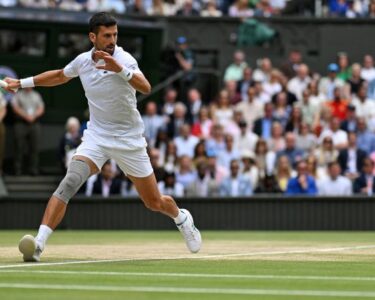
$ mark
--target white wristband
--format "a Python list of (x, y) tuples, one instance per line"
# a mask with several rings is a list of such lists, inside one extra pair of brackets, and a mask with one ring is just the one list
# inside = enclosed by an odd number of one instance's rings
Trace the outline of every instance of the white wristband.
[(34, 81), (33, 77), (27, 77), (29, 78), (21, 79), (20, 82), (21, 88), (30, 88), (35, 87)]
[(130, 81), (131, 80), (133, 76), (133, 72), (129, 70), (124, 67), (123, 68), (120, 72), (116, 73), (126, 81)]

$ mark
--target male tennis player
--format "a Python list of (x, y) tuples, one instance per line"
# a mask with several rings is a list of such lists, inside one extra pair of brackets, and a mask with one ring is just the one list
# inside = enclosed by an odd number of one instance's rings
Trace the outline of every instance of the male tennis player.
[(83, 140), (67, 170), (66, 175), (49, 200), (37, 236), (26, 235), (20, 240), (19, 247), (25, 261), (38, 261), (49, 237), (61, 221), (64, 215), (69, 201), (91, 175), (99, 172), (105, 162), (109, 159), (114, 159), (122, 170), (133, 182), (146, 207), (154, 211), (160, 212), (174, 219), (186, 242), (188, 249), (194, 253), (199, 251), (201, 247), (201, 236), (199, 231), (194, 225), (192, 216), (187, 210), (178, 208), (174, 200), (169, 196), (160, 194), (146, 149), (146, 144), (143, 134), (144, 128), (142, 120), (136, 106), (136, 90), (145, 94), (150, 92), (151, 86), (140, 70), (136, 61), (131, 55), (116, 45), (118, 33), (117, 22), (109, 13), (101, 12), (92, 16), (89, 22), (89, 37), (94, 46), (92, 50), (79, 55), (63, 69), (48, 71), (35, 76), (19, 80), (11, 78), (4, 79), (8, 84), (7, 90), (40, 86), (50, 87), (63, 84), (76, 77), (80, 77), (89, 104), (90, 120), (88, 127), (83, 136)]

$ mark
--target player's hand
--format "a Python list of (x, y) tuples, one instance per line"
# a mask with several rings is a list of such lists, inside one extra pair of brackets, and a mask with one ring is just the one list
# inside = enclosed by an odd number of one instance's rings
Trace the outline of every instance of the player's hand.
[(9, 78), (10, 77), (5, 77), (3, 80), (8, 83), (8, 84), (7, 88), (4, 88), (6, 91), (14, 94), (17, 90), (18, 89), (21, 87), (19, 79)]
[(95, 51), (94, 54), (94, 58), (99, 60), (100, 59), (104, 60), (105, 64), (96, 66), (97, 69), (100, 69), (110, 71), (117, 73), (121, 71), (123, 68), (109, 53), (102, 51)]

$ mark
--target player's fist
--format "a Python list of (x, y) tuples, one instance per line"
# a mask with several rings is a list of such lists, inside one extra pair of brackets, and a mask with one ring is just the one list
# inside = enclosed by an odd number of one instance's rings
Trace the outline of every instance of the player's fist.
[(5, 90), (11, 93), (15, 93), (20, 87), (20, 80), (12, 78), (6, 77), (3, 80), (9, 85), (6, 87), (4, 87)]

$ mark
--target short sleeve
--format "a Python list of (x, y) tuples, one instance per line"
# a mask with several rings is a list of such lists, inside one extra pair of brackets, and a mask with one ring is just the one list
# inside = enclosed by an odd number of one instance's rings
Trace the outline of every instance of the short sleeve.
[(79, 75), (78, 69), (79, 63), (78, 64), (79, 57), (77, 57), (67, 65), (63, 70), (65, 76), (68, 77), (72, 78), (74, 77), (78, 77)]
[(128, 53), (124, 52), (124, 53), (120, 58), (120, 63), (130, 70), (134, 73), (137, 73), (142, 74), (142, 72), (139, 68), (138, 64), (134, 57)]

